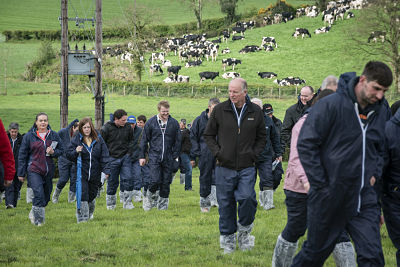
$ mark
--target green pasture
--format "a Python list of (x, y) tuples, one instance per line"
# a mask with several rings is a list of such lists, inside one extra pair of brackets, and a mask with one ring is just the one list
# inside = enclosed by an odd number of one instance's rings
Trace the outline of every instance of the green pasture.
[[(47, 0), (20, 0), (16, 1), (0, 0), (0, 33), (5, 30), (56, 29), (60, 29), (60, 25), (58, 18), (60, 15), (60, 5), (61, 1)], [(141, 5), (153, 10), (157, 14), (159, 14), (160, 20), (155, 22), (161, 24), (177, 24), (192, 21), (196, 21), (193, 11), (190, 10), (184, 0), (136, 0), (137, 5)], [(103, 27), (110, 27), (114, 25), (115, 21), (124, 19), (124, 14), (123, 10), (130, 5), (134, 5), (134, 0), (113, 0), (111, 1), (102, 1), (103, 23)], [(90, 18), (94, 17), (95, 5), (95, 0), (68, 0), (68, 17)], [(242, 0), (238, 2), (238, 13), (248, 12), (250, 10), (257, 10), (277, 1), (271, 0)], [(220, 11), (219, 0), (205, 0), (203, 7), (203, 19), (215, 18), (225, 16)], [(314, 4), (315, 1), (305, 0), (287, 0), (286, 2), (296, 7), (302, 4)], [(70, 22), (69, 27), (76, 28), (75, 22)], [(91, 27), (91, 23), (87, 23), (85, 27)]]

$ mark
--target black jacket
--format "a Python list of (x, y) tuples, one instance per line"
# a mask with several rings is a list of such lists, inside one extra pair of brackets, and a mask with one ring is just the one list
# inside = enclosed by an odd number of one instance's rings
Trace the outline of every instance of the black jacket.
[(296, 123), (304, 113), (305, 111), (308, 107), (307, 105), (303, 105), (299, 98), (298, 97), (298, 102), (287, 109), (285, 115), (282, 126), (281, 131), (281, 140), (282, 152), (284, 152), (287, 145), (290, 148), (291, 133), (292, 129)]
[(9, 133), (7, 131), (7, 133), (12, 149), (15, 162), (15, 170), (19, 169), (18, 168), (18, 157), (19, 151), (23, 138), (24, 135), (21, 135), (19, 132), (17, 135), (17, 139), (13, 142), (11, 138)]
[[(386, 140), (385, 166), (383, 178), (384, 187), (384, 191), (388, 193), (400, 195), (400, 138), (400, 108), (391, 119), (386, 124), (385, 132)], [(397, 191), (395, 190), (397, 186)]]
[(264, 115), (265, 122), (266, 136), (266, 143), (263, 150), (258, 157), (258, 161), (261, 162), (268, 160), (270, 160), (275, 154), (275, 158), (281, 156), (281, 149), (280, 145), (279, 136), (277, 132), (277, 130), (273, 121), (269, 116)]
[(142, 134), (143, 129), (139, 127), (136, 125), (133, 131), (133, 150), (131, 156), (132, 162), (135, 162), (139, 160), (140, 151), (139, 146), (141, 140)]
[[(274, 123), (276, 131), (278, 135), (278, 139), (280, 140), (281, 143), (281, 135), (282, 125), (282, 121), (274, 116), (272, 116), (272, 119)], [(273, 158), (276, 158), (283, 154), (284, 151), (282, 150), (282, 146), (280, 142), (281, 148), (280, 146), (281, 153), (279, 156), (274, 150), (274, 154)]]
[(217, 160), (217, 165), (234, 170), (241, 170), (255, 165), (258, 155), (264, 148), (266, 141), (266, 132), (263, 111), (255, 104), (251, 103), (249, 97), (246, 95), (246, 102), (242, 109), (242, 113), (239, 127), (237, 118), (233, 103), (229, 99), (215, 106), (203, 135), (205, 141), (211, 151)]
[(190, 158), (194, 161), (198, 157), (210, 151), (206, 144), (204, 140), (203, 134), (209, 120), (208, 115), (209, 110), (208, 109), (204, 111), (203, 111), (200, 116), (197, 117), (193, 122), (192, 126), (190, 130), (191, 148)]
[(114, 158), (121, 158), (127, 154), (131, 155), (133, 150), (134, 144), (133, 140), (134, 136), (133, 130), (127, 122), (124, 127), (119, 127), (115, 125), (115, 123), (110, 121), (103, 126), (101, 130), (101, 135), (107, 146), (109, 151), (110, 156)]
[(182, 140), (181, 143), (181, 152), (189, 155), (190, 153), (191, 147), (190, 134), (190, 130), (186, 128), (182, 130), (181, 131)]

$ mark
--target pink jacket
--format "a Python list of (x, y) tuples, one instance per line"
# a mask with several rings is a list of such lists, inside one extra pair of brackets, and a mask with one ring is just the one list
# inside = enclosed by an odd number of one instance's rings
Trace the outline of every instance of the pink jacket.
[(306, 114), (300, 118), (294, 126), (292, 130), (290, 152), (289, 159), (284, 182), (284, 189), (299, 193), (307, 193), (303, 186), (304, 183), (308, 182), (308, 179), (306, 175), (302, 165), (299, 158), (297, 147), (297, 143), (300, 131), (308, 114)]

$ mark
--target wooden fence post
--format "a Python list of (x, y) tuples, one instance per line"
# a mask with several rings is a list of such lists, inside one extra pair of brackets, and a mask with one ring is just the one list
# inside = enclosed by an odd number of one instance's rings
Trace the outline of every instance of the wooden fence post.
[(149, 86), (147, 84), (146, 95), (149, 96)]
[(279, 88), (279, 95), (278, 97), (280, 100), (281, 96), (281, 88), (279, 86), (278, 90)]
[(123, 95), (125, 96), (126, 85), (124, 85), (123, 90)]
[(192, 84), (192, 96), (194, 93), (194, 88)]
[(258, 86), (258, 93), (257, 94), (259, 98), (260, 95), (260, 91)]

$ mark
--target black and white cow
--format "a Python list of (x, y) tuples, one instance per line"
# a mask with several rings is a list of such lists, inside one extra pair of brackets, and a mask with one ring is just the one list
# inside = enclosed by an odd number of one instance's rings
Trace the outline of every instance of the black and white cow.
[(171, 83), (176, 82), (176, 81), (175, 77), (168, 77), (164, 79), (163, 82), (167, 83)]
[(155, 65), (150, 65), (150, 76), (154, 75), (153, 74), (153, 73), (157, 73), (158, 71), (162, 76), (163, 72), (163, 71), (160, 65), (158, 64), (153, 64)]
[(245, 35), (244, 34), (246, 30), (246, 28), (242, 27), (233, 27), (232, 29), (232, 33), (233, 35), (237, 33), (240, 33), (241, 35)]
[(185, 66), (186, 68), (199, 66), (203, 63), (202, 62), (201, 60), (197, 60), (195, 61), (191, 61), (187, 62)]
[(181, 66), (172, 66), (167, 68), (168, 74), (169, 77), (171, 74), (178, 75), (179, 72), (181, 68)]
[(261, 46), (264, 46), (262, 45), (267, 44), (271, 46), (275, 46), (276, 49), (277, 47), (277, 43), (274, 37), (262, 37), (262, 41)]
[(158, 53), (152, 53), (151, 58), (151, 64), (155, 64), (153, 63), (157, 60), (160, 60), (161, 62), (165, 60), (165, 52), (160, 52)]
[(282, 21), (286, 23), (287, 22), (294, 19), (294, 17), (292, 13), (290, 12), (282, 12)]
[(380, 31), (372, 31), (368, 39), (368, 43), (370, 43), (371, 40), (375, 42), (376, 43), (378, 39), (381, 39), (382, 43), (385, 41), (386, 32)]
[(171, 67), (172, 66), (172, 62), (169, 60), (164, 60), (163, 62), (162, 60), (162, 65), (164, 68), (167, 67)]
[(241, 60), (234, 58), (229, 58), (225, 59), (222, 59), (222, 66), (225, 72), (226, 70), (226, 66), (232, 66), (232, 70), (234, 70), (236, 65), (242, 63)]
[(264, 17), (263, 18), (263, 24), (264, 26), (270, 24), (272, 24), (272, 19), (268, 16)]
[(296, 28), (294, 33), (291, 35), (294, 36), (297, 40), (297, 37), (301, 35), (302, 36), (302, 40), (305, 36), (306, 35), (308, 35), (311, 39), (311, 35), (308, 30), (309, 29), (301, 28)]
[(264, 44), (263, 47), (265, 51), (269, 52), (270, 51), (274, 51), (274, 47), (270, 45), (266, 44)]
[(176, 79), (176, 82), (181, 83), (188, 83), (190, 79), (190, 77), (188, 76), (178, 75)]
[(324, 33), (328, 33), (331, 28), (332, 27), (322, 27), (317, 29), (313, 32), (317, 35), (318, 34)]
[(133, 54), (127, 51), (124, 51), (126, 52), (122, 54), (121, 57), (121, 62), (122, 64), (124, 60), (125, 60), (129, 61), (130, 65), (131, 65), (133, 58)]
[(281, 80), (277, 80), (279, 79), (272, 81), (280, 86), (291, 86), (305, 84), (306, 82), (306, 81), (298, 77), (288, 77)]
[(258, 76), (261, 76), (259, 77), (263, 79), (267, 78), (270, 79), (278, 76), (277, 75), (277, 74), (273, 72), (258, 72)]
[(353, 12), (348, 12), (347, 17), (346, 15), (346, 19), (354, 18), (355, 16)]
[(241, 54), (244, 54), (254, 52), (260, 51), (261, 49), (261, 48), (255, 45), (250, 45), (246, 46), (238, 52)]
[(228, 30), (223, 30), (222, 32), (223, 38), (222, 36), (223, 40), (223, 41), (228, 42), (226, 41), (230, 38), (230, 34)]
[(222, 50), (221, 53), (222, 54), (226, 54), (231, 53), (231, 50), (228, 48), (226, 48)]
[(211, 82), (217, 77), (219, 76), (219, 72), (201, 72), (200, 74), (199, 72), (200, 80), (200, 84), (203, 80), (210, 79), (211, 79)]
[(241, 40), (246, 38), (243, 36), (232, 36), (232, 41)]
[(227, 79), (231, 78), (230, 79), (241, 77), (240, 76), (240, 74), (236, 72), (227, 72), (223, 74), (222, 77), (222, 78)]
[(276, 13), (274, 16), (273, 20), (273, 24), (278, 24), (282, 22), (282, 14)]

